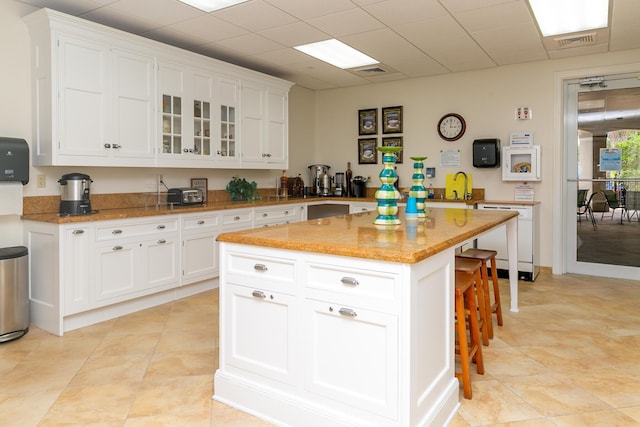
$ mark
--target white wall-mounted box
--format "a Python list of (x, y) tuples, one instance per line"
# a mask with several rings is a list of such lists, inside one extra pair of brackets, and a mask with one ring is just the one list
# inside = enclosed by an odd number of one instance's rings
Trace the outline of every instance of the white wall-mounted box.
[(502, 177), (503, 181), (540, 181), (541, 177), (540, 146), (534, 145), (532, 146), (509, 146), (503, 147), (502, 164)]

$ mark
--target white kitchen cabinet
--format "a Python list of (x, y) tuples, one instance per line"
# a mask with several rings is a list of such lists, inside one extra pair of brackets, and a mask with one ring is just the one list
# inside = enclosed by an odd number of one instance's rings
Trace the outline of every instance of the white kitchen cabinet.
[(219, 115), (214, 126), (215, 133), (216, 137), (215, 152), (216, 159), (219, 164), (227, 166), (238, 166), (240, 161), (240, 148), (238, 135), (239, 127), (240, 83), (238, 79), (225, 76), (220, 76), (217, 81), (217, 101), (216, 105), (219, 111)]
[(207, 213), (188, 214), (182, 215), (182, 284), (190, 283), (206, 279), (217, 277), (219, 273), (218, 260), (218, 245), (216, 239), (221, 229), (221, 214), (217, 212)]
[(73, 26), (64, 20), (52, 19), (48, 31), (48, 18), (41, 13), (31, 15), (25, 19), (32, 28), (32, 99), (35, 115), (33, 123), (34, 165), (108, 166), (154, 166), (155, 116), (153, 109), (155, 94), (155, 58), (136, 45), (113, 41), (99, 33)]
[(288, 97), (287, 90), (275, 88), (252, 82), (243, 82), (241, 87), (242, 161), (242, 167), (269, 169), (288, 169), (288, 129), (287, 125), (288, 109)]
[(89, 309), (91, 304), (90, 295), (90, 276), (91, 254), (90, 246), (93, 239), (93, 234), (94, 228), (83, 224), (74, 224), (62, 227), (61, 235), (62, 241), (62, 251), (65, 255), (62, 259), (63, 264), (62, 269), (66, 277), (66, 283), (64, 295), (64, 306), (63, 311), (67, 314), (72, 314)]
[(175, 287), (180, 283), (179, 268), (179, 260), (180, 246), (178, 224), (180, 220), (176, 217), (169, 216), (158, 219), (130, 221), (113, 221), (96, 227), (95, 270), (95, 294), (94, 307), (133, 296), (139, 296), (162, 287)]
[(371, 211), (375, 211), (377, 207), (377, 203), (375, 202), (351, 202), (349, 208), (349, 213), (353, 214), (354, 213), (367, 212)]
[[(509, 203), (501, 202), (495, 203), (487, 202), (478, 204), (478, 209), (504, 210), (518, 211), (518, 241), (517, 245), (518, 261), (518, 277), (523, 280), (534, 281), (539, 272), (540, 266), (539, 232), (540, 224), (539, 203), (534, 202), (528, 203)], [(476, 244), (478, 248), (494, 250), (498, 252), (496, 258), (497, 268), (500, 276), (506, 277), (508, 270), (508, 259), (506, 233), (503, 226), (478, 237)]]
[(265, 227), (275, 225), (301, 221), (303, 219), (305, 208), (305, 204), (289, 204), (285, 205), (281, 205), (273, 207), (266, 207), (254, 208), (254, 227)]
[(160, 43), (48, 9), (43, 8), (25, 17), (32, 40), (32, 59), (33, 149), (34, 165), (168, 167), (199, 168), (235, 168), (286, 169), (288, 165), (288, 91), (292, 84), (280, 79)]
[(296, 317), (293, 311), (296, 302), (293, 296), (257, 287), (250, 287), (230, 285), (229, 292), (224, 295), (228, 304), (235, 308), (226, 322), (228, 336), (233, 337), (233, 345), (228, 347), (226, 357), (231, 367), (263, 377), (272, 379), (284, 383), (293, 383), (293, 365), (295, 359), (292, 354)]

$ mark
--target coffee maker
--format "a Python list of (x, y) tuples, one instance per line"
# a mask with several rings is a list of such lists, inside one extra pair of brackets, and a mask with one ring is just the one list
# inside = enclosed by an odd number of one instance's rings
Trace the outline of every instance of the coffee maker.
[(89, 176), (81, 173), (71, 173), (63, 175), (59, 181), (60, 185), (61, 197), (59, 211), (60, 215), (83, 215), (92, 213), (90, 198), (90, 183), (93, 182)]
[(315, 164), (308, 167), (310, 170), (310, 178), (311, 194), (318, 196), (329, 196), (331, 193), (331, 177), (328, 173), (330, 166), (326, 165), (319, 164)]

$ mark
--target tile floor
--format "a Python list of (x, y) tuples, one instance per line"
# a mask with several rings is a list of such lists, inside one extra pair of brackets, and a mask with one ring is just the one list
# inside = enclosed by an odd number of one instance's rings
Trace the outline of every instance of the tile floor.
[[(217, 291), (212, 291), (176, 302), (68, 333), (60, 339), (34, 327), (24, 338), (0, 345), (0, 426), (155, 426), (253, 427), (270, 425), (212, 400), (212, 376), (217, 363)], [(496, 336), (484, 350), (486, 374), (473, 377), (473, 400), (460, 399), (463, 406), (451, 426), (551, 427), (556, 426), (640, 426), (640, 365), (637, 360), (640, 338), (640, 282), (541, 273), (535, 283), (520, 282), (520, 313), (505, 312), (505, 327), (495, 328)], [(509, 303), (507, 281), (502, 280), (501, 287), (506, 308)]]

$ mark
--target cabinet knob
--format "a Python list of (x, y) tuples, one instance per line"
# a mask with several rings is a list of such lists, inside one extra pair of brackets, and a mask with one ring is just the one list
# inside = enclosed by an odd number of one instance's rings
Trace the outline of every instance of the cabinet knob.
[(205, 221), (204, 220), (200, 220), (196, 223), (199, 225), (204, 225), (205, 223)]
[(264, 272), (268, 271), (268, 269), (266, 265), (262, 264), (256, 264), (255, 263), (254, 268), (256, 271), (260, 271)]
[(359, 283), (355, 278), (349, 277), (343, 277), (341, 280), (342, 283), (346, 285), (350, 285), (355, 286), (359, 285)]
[(285, 210), (284, 215), (289, 215), (289, 211), (287, 210)]
[(158, 225), (157, 228), (158, 229), (165, 229), (166, 227), (167, 226), (160, 224), (162, 225)]
[(258, 298), (262, 298), (264, 299), (266, 297), (264, 293), (264, 292), (258, 290), (254, 290), (253, 292), (252, 290), (252, 296)]
[(240, 216), (236, 216), (232, 219), (234, 219), (234, 221), (236, 221), (240, 220)]
[(118, 234), (122, 234), (122, 230), (118, 229), (114, 229), (116, 230), (112, 230), (112, 234), (116, 235)]
[(104, 146), (104, 148), (109, 149), (111, 148), (111, 144), (107, 143), (105, 143)]
[(114, 251), (118, 251), (123, 249), (123, 246), (115, 246), (111, 249)]
[(353, 318), (357, 316), (357, 314), (353, 309), (345, 308), (340, 308), (338, 313), (344, 316), (352, 317)]
[(263, 218), (268, 216), (268, 213), (263, 213), (262, 216)]
[(74, 230), (72, 232), (73, 235), (77, 235), (85, 233), (84, 232), (84, 230), (78, 229)]

